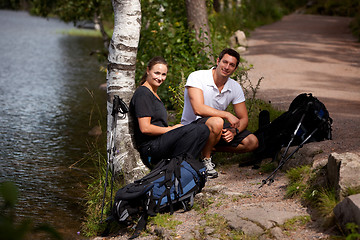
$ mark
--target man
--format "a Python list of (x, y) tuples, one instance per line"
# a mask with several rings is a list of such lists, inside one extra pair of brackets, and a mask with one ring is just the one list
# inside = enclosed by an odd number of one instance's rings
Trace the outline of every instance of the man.
[[(202, 152), (204, 163), (207, 169), (208, 176), (214, 178), (218, 176), (211, 159), (211, 154), (213, 150), (218, 151), (241, 153), (249, 152), (255, 150), (258, 146), (258, 140), (250, 131), (246, 130), (248, 123), (248, 115), (245, 103), (245, 97), (242, 89), (239, 83), (230, 78), (237, 68), (240, 60), (240, 56), (235, 50), (227, 48), (220, 53), (216, 66), (208, 70), (202, 70), (196, 71), (190, 74), (187, 80), (184, 96), (184, 106), (181, 123), (185, 125), (194, 122), (206, 124), (210, 130), (210, 134), (207, 142)], [(231, 113), (225, 110), (231, 102), (235, 112), (235, 116)]]

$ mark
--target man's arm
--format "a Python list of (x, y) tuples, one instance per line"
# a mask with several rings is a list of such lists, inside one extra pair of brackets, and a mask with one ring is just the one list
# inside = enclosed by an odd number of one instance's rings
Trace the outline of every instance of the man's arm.
[(235, 113), (238, 118), (240, 122), (240, 124), (237, 128), (240, 132), (246, 129), (248, 125), (248, 114), (247, 109), (244, 101), (240, 103), (236, 104), (233, 105)]
[(240, 121), (237, 117), (230, 113), (225, 111), (218, 110), (204, 104), (204, 97), (203, 92), (201, 89), (193, 87), (187, 87), (188, 94), (190, 102), (192, 106), (194, 113), (199, 116), (206, 117), (220, 117), (224, 119), (228, 120), (232, 127), (237, 128), (241, 127), (240, 126)]

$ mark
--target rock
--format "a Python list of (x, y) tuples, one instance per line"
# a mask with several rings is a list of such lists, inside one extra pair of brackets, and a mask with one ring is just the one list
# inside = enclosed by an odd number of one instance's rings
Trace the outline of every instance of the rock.
[(201, 238), (201, 234), (200, 234), (199, 230), (196, 229), (192, 232), (194, 232), (194, 238), (196, 239), (200, 239)]
[[(320, 153), (321, 153), (321, 146), (315, 143), (307, 143), (309, 144), (304, 144), (304, 146), (303, 147), (298, 149), (291, 158), (287, 160), (282, 169), (286, 171), (287, 170), (301, 166), (308, 165), (312, 166), (314, 161), (314, 156), (315, 156)], [(289, 148), (289, 149), (286, 156), (288, 156), (296, 150), (297, 146), (293, 146)], [(278, 156), (279, 156), (279, 159), (286, 149), (284, 147), (280, 152)]]
[(194, 237), (192, 233), (188, 232), (183, 235), (181, 237), (182, 240), (190, 240), (194, 239)]
[(106, 91), (107, 89), (107, 83), (102, 83), (104, 84), (99, 85), (99, 89), (102, 90)]
[(154, 231), (158, 237), (162, 238), (160, 239), (168, 240), (172, 240), (173, 238), (171, 237), (171, 233), (167, 230), (164, 228), (160, 227), (156, 227)]
[(221, 193), (226, 190), (226, 187), (222, 185), (215, 185), (217, 186), (208, 187), (203, 189), (203, 191), (204, 193), (217, 194)]
[(246, 48), (241, 46), (239, 47), (237, 47), (236, 50), (238, 53), (244, 53), (246, 50)]
[(226, 218), (228, 221), (229, 226), (233, 229), (237, 231), (241, 231), (245, 234), (249, 236), (259, 236), (263, 234), (264, 232), (264, 230), (260, 227), (254, 223), (250, 221), (239, 219), (237, 215), (235, 214), (228, 214)]
[[(347, 232), (346, 225), (348, 223), (354, 223), (358, 226), (360, 226), (360, 194), (355, 194), (357, 195), (352, 195), (348, 197), (347, 197), (336, 206), (333, 211), (336, 219), (344, 231)], [(358, 228), (358, 232), (360, 233), (360, 228)]]
[(244, 47), (248, 46), (248, 44), (245, 33), (243, 31), (239, 30), (235, 32), (235, 36), (238, 44), (241, 46), (246, 46)]
[(275, 227), (271, 229), (270, 232), (275, 239), (286, 239), (281, 229), (282, 228), (276, 227)]
[(240, 206), (236, 206), (220, 213), (228, 222), (231, 227), (237, 230), (243, 231), (246, 235), (259, 236), (263, 234), (266, 230), (284, 224), (286, 220), (290, 219), (297, 216), (302, 216), (307, 213), (302, 211), (298, 212), (294, 211), (293, 206), (289, 205), (284, 205), (278, 202), (263, 202), (265, 203), (253, 204), (244, 204)]
[(235, 32), (234, 35), (231, 36), (229, 40), (229, 43), (232, 48), (238, 47), (238, 46), (242, 47), (242, 48), (238, 50), (245, 51), (246, 49), (246, 48), (248, 45), (245, 33), (243, 31), (239, 30)]
[(205, 235), (210, 235), (214, 233), (215, 229), (210, 227), (205, 227), (204, 232)]
[(88, 133), (90, 136), (98, 136), (102, 134), (102, 131), (100, 126), (96, 126), (92, 128)]
[(327, 178), (329, 185), (335, 189), (337, 199), (341, 200), (347, 195), (346, 193), (349, 188), (360, 188), (360, 179), (358, 175), (360, 171), (360, 155), (356, 153), (351, 153), (346, 153), (340, 154), (334, 153), (330, 154), (328, 161), (327, 168)]

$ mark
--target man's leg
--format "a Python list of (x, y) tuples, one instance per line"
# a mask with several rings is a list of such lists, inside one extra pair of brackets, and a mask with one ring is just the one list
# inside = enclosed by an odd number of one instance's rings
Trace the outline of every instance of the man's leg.
[(205, 117), (205, 118), (198, 119), (197, 124), (203, 124), (207, 126), (209, 128), (210, 132), (209, 136), (205, 145), (202, 151), (203, 160), (202, 158), (202, 160), (206, 168), (206, 172), (208, 176), (212, 178), (217, 178), (218, 174), (214, 168), (216, 166), (212, 163), (211, 154), (212, 152), (214, 147), (219, 141), (221, 139), (221, 135), (223, 127), (224, 121), (222, 118), (216, 117)]
[(258, 140), (254, 134), (249, 134), (238, 143), (236, 143), (236, 139), (233, 140), (234, 141), (235, 140), (235, 142), (231, 144), (220, 144), (216, 146), (215, 147), (216, 151), (221, 152), (225, 152), (244, 153), (253, 151), (258, 148)]
[(211, 117), (207, 119), (205, 123), (208, 127), (210, 131), (210, 133), (206, 145), (205, 143), (205, 147), (203, 149), (202, 154), (204, 158), (210, 158), (211, 156), (212, 151), (214, 147), (219, 141), (220, 140), (223, 127), (224, 121), (222, 118), (218, 117)]

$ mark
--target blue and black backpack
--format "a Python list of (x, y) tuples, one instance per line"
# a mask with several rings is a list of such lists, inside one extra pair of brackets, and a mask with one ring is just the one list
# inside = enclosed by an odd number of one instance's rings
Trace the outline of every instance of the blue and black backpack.
[(141, 179), (125, 186), (117, 191), (111, 213), (113, 219), (121, 223), (128, 223), (138, 219), (133, 238), (137, 237), (146, 226), (148, 216), (154, 216), (158, 213), (163, 212), (168, 212), (173, 213), (175, 208), (182, 206), (185, 211), (190, 210), (193, 205), (195, 195), (201, 191), (206, 182), (206, 168), (200, 161), (195, 159), (189, 154), (185, 154), (171, 159), (163, 159), (155, 166), (151, 172)]

